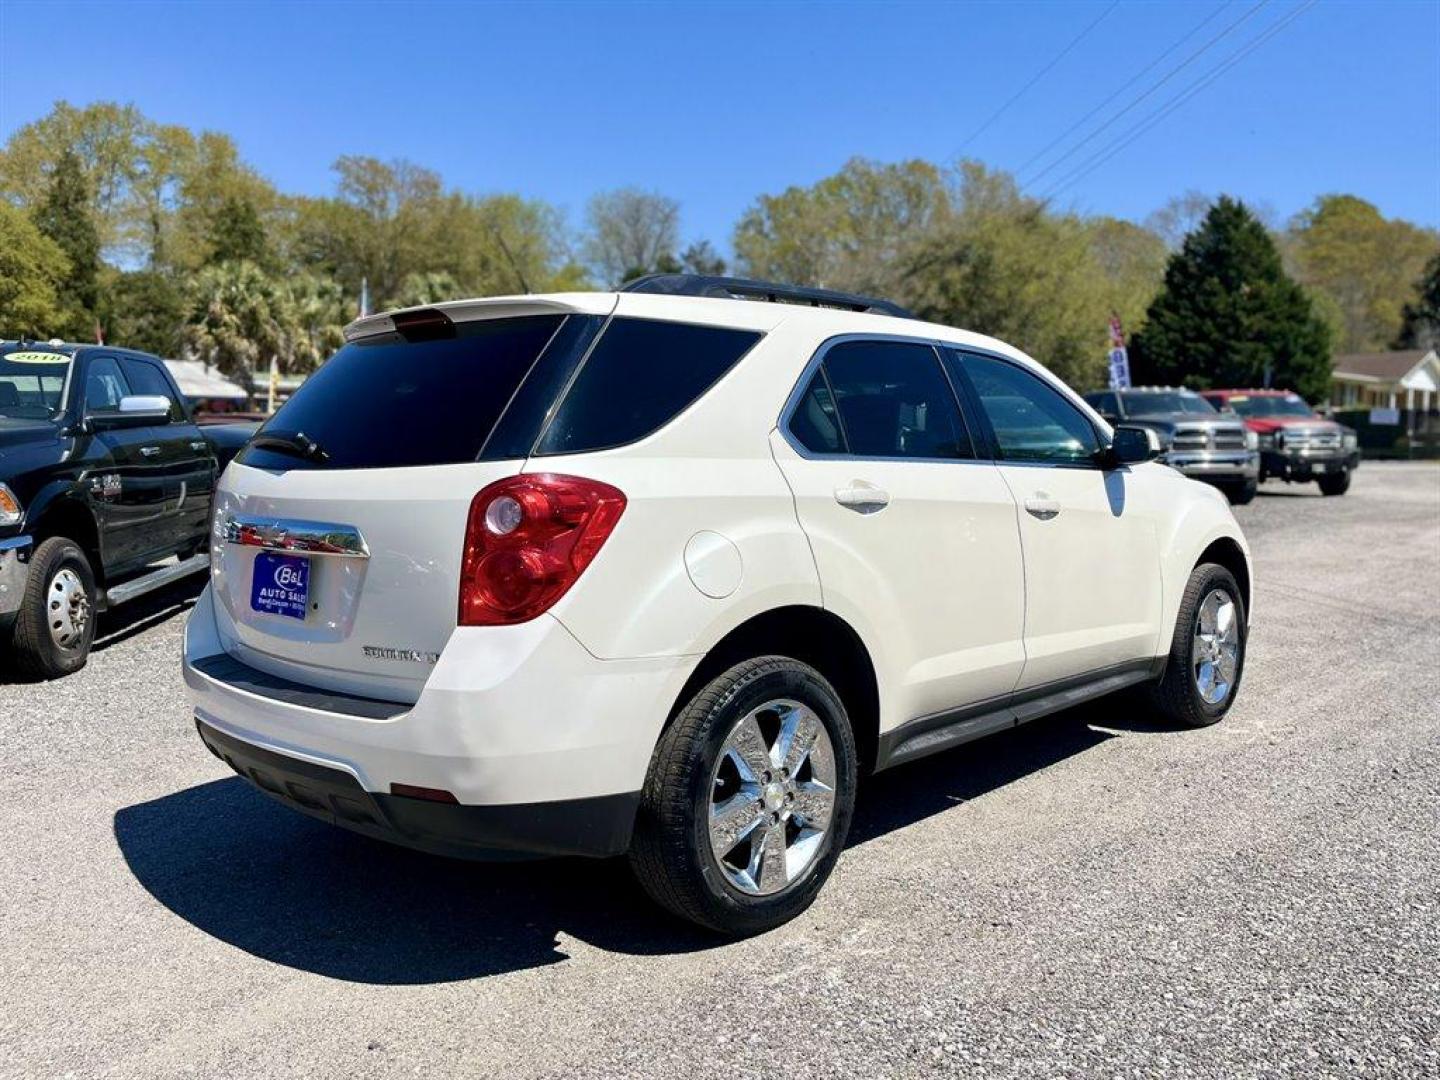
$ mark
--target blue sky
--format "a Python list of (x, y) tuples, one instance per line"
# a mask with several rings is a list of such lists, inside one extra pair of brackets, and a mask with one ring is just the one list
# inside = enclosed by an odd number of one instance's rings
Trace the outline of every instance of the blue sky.
[[(950, 161), (963, 152), (1002, 169), (1018, 167), (1205, 19), (1204, 27), (1082, 129), (1082, 135), (1251, 8), (1255, 1), (1141, 2), (746, 4), (215, 3), (143, 2), (38, 3), (0, 0), (0, 139), (46, 112), (54, 99), (130, 101), (154, 119), (230, 133), (246, 159), (285, 191), (330, 192), (330, 163), (343, 153), (407, 158), (438, 170), (450, 185), (473, 192), (516, 191), (555, 202), (577, 226), (592, 191), (634, 184), (663, 191), (682, 202), (684, 239), (707, 237), (726, 250), (732, 225), (756, 195), (816, 181), (856, 155)], [(1440, 227), (1440, 3), (1321, 0), (1130, 144), (1057, 193), (1061, 204), (1138, 219), (1184, 189), (1238, 194), (1283, 220), (1324, 192), (1353, 191), (1386, 213)], [(1034, 189), (1036, 193), (1302, 6), (1303, 0), (1271, 0)], [(996, 118), (994, 114), (1093, 23), (1091, 31)]]

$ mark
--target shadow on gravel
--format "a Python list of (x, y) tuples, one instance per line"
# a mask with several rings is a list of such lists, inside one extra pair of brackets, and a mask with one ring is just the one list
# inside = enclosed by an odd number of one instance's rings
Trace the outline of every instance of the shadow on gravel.
[[(338, 979), (375, 984), (425, 984), (462, 980), (555, 963), (567, 958), (556, 935), (564, 933), (604, 950), (637, 955), (671, 954), (710, 949), (726, 942), (661, 913), (634, 883), (623, 860), (574, 859), (485, 864), (429, 856), (361, 837), (293, 813), (232, 776), (119, 810), (113, 822), (117, 843), (138, 881), (162, 904), (203, 932), (265, 960)], [(848, 845), (863, 844), (1017, 780), (1115, 737), (1088, 725), (1091, 720), (1113, 726), (1113, 708), (1100, 712), (1089, 706), (874, 777), (863, 786)]]

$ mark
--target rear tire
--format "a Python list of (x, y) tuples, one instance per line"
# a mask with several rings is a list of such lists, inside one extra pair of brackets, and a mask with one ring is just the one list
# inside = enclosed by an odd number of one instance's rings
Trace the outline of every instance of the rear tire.
[[(635, 877), (654, 901), (683, 918), (723, 934), (741, 936), (763, 932), (789, 921), (810, 906), (838, 860), (852, 818), (857, 774), (855, 743), (844, 705), (830, 684), (815, 669), (789, 658), (768, 655), (736, 665), (709, 682), (681, 710), (659, 740), (645, 782), (629, 858)], [(750, 737), (752, 724), (760, 741)]]
[(1346, 469), (1340, 473), (1321, 477), (1318, 482), (1321, 491), (1324, 496), (1338, 496), (1343, 495), (1348, 491), (1351, 480), (1351, 470)]
[(22, 676), (49, 680), (70, 674), (84, 666), (94, 638), (98, 596), (93, 573), (84, 551), (74, 542), (62, 537), (46, 539), (37, 547), (31, 560), (26, 587), (13, 632), (15, 666)]
[[(1228, 711), (1236, 696), (1243, 672), (1248, 629), (1243, 596), (1232, 574), (1219, 564), (1207, 563), (1195, 567), (1182, 596), (1170, 654), (1160, 682), (1151, 687), (1150, 696), (1154, 709), (1171, 724), (1202, 728), (1218, 722)], [(1228, 617), (1222, 613), (1228, 604)]]

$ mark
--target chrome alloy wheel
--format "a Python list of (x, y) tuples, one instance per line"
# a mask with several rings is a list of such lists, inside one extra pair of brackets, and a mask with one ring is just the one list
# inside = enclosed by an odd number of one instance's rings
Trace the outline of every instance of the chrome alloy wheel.
[(1237, 606), (1229, 594), (1222, 589), (1213, 589), (1204, 599), (1197, 613), (1192, 646), (1192, 665), (1196, 688), (1205, 702), (1214, 705), (1224, 701), (1233, 688), (1238, 666), (1240, 644)]
[(837, 770), (832, 742), (826, 728), (812, 709), (790, 699), (765, 703), (738, 721), (727, 735), (711, 778), (708, 830), (712, 858), (733, 887), (754, 896), (772, 895), (800, 879), (814, 866), (830, 827), (835, 803)]
[(46, 593), (46, 614), (50, 635), (54, 643), (61, 648), (74, 648), (83, 640), (91, 615), (90, 601), (83, 584), (74, 570), (67, 567), (58, 571), (52, 579)]

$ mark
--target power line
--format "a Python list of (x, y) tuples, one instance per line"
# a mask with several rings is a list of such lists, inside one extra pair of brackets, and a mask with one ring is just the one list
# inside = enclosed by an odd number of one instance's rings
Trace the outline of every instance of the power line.
[(1232, 67), (1275, 36), (1316, 4), (1319, 0), (1307, 0), (1220, 64), (1147, 117), (1140, 121), (1058, 181), (1042, 198), (1047, 200), (1087, 176), (1111, 157), (1124, 149), (1211, 84)]
[(1119, 5), (1120, 0), (1115, 0), (1094, 20), (1089, 24), (1031, 79), (987, 118), (961, 145), (958, 152), (962, 152), (972, 143), (1021, 97), (1036, 84), (1067, 55), (1102, 21)]
[(1061, 155), (1038, 172), (1027, 183), (1027, 187), (1034, 184), (1089, 143), (1158, 90), (1216, 44), (1264, 7), (1270, 0), (1260, 0), (1256, 4), (1220, 31), (1125, 106)]
[(1077, 130), (1157, 66), (1218, 16), (1228, 4), (1228, 0), (1224, 1), (1195, 26), (1107, 97), (1021, 165), (1014, 171), (1017, 176), (1024, 173), (1032, 164), (1041, 159), (1052, 149)]

